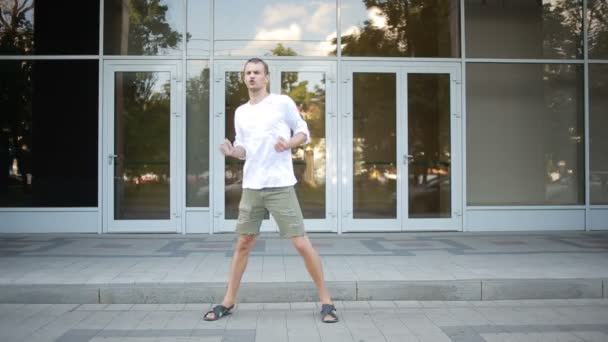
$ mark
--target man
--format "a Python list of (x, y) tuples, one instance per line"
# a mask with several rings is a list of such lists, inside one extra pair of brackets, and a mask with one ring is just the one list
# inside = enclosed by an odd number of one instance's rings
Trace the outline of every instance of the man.
[(304, 260), (305, 265), (319, 292), (320, 301), (322, 305), (321, 318), (323, 322), (333, 323), (338, 321), (335, 308), (325, 285), (321, 261), (305, 232), (302, 213), (293, 186), (296, 182), (290, 150), (310, 140), (307, 124), (301, 117), (293, 100), (285, 95), (268, 94), (267, 89), (269, 73), (267, 64), (259, 58), (252, 58), (245, 63), (243, 79), (248, 89), (249, 101), (235, 110), (234, 122), (236, 134), (234, 144), (226, 139), (220, 146), (220, 151), (226, 156), (245, 160), (243, 175), (243, 191), (239, 207), (239, 214), (236, 230), (239, 234), (231, 265), (228, 287), (221, 305), (216, 306), (204, 316), (204, 320), (213, 321), (230, 314), (235, 304), (238, 289), (248, 261), (249, 254), (255, 243), (266, 209), (272, 214), (279, 226), (281, 236), (288, 237)]

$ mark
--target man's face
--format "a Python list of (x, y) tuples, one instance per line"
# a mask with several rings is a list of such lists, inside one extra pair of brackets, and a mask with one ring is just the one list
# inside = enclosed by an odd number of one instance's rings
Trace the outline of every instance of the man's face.
[(267, 75), (265, 74), (264, 65), (261, 63), (256, 63), (250, 62), (245, 65), (244, 71), (244, 81), (246, 85), (249, 90), (259, 90), (265, 87), (267, 83), (268, 79)]

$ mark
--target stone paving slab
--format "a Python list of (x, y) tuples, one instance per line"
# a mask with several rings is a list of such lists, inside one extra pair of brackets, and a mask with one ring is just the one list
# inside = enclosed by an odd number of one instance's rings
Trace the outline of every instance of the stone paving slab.
[[(515, 233), (414, 233), (310, 234), (311, 241), (321, 255), (326, 279), (334, 299), (343, 301), (384, 300), (410, 301), (415, 300), (454, 301), (471, 300), (573, 298), (608, 298), (608, 232), (519, 232)], [(235, 239), (233, 234), (196, 235), (110, 234), (0, 234), (0, 303), (189, 303), (218, 302), (225, 288)], [(272, 234), (262, 234), (252, 252), (239, 296), (240, 302), (315, 302), (317, 294), (300, 257), (288, 241)]]
[(354, 342), (369, 341), (398, 342), (405, 341), (428, 342), (547, 341), (593, 341), (604, 342), (608, 340), (608, 299), (580, 300), (539, 300), (487, 301), (480, 307), (476, 301), (461, 301), (458, 307), (451, 307), (440, 301), (416, 303), (407, 307), (400, 307), (396, 301), (376, 302), (359, 301), (354, 307), (347, 302), (336, 302), (340, 321), (334, 324), (321, 324), (318, 306), (303, 305), (299, 303), (278, 303), (271, 305), (259, 303), (237, 304), (233, 314), (215, 322), (206, 322), (201, 318), (211, 303), (174, 306), (162, 306), (147, 304), (129, 306), (117, 304), (103, 306), (79, 305), (0, 304), (0, 341), (90, 342), (109, 341), (199, 342), (203, 341), (285, 342), (343, 341)]

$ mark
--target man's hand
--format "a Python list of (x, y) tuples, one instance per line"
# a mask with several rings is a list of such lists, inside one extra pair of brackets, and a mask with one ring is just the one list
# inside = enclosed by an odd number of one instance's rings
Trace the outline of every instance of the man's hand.
[(230, 157), (234, 157), (235, 148), (233, 146), (231, 142), (227, 139), (225, 139), (225, 140), (219, 147), (221, 152), (226, 156)]
[(282, 137), (279, 137), (276, 144), (275, 144), (274, 148), (276, 152), (283, 152), (287, 150), (291, 149), (290, 142)]

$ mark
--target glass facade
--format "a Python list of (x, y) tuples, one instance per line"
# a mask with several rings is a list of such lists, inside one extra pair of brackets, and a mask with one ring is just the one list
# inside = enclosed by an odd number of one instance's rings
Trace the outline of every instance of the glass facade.
[(161, 0), (104, 0), (104, 54), (109, 55), (180, 55), (183, 48), (182, 29), (185, 20), (184, 15), (185, 11), (181, 1)]
[(214, 14), (215, 19), (214, 32), (214, 43), (215, 55), (220, 56), (320, 56), (335, 55), (336, 17), (336, 2), (329, 0), (310, 1), (306, 0), (289, 0), (285, 1), (269, 0), (250, 1), (246, 0), (236, 1), (215, 1)]
[(465, 0), (466, 54), (467, 58), (507, 58), (530, 59), (538, 58), (549, 59), (579, 59), (583, 57), (583, 0), (543, 0), (539, 1), (517, 0)]
[(468, 204), (477, 206), (492, 205), (549, 205), (584, 204), (584, 115), (583, 66), (579, 64), (522, 64), (468, 63), (467, 68), (467, 186)]
[[(236, 220), (241, 191), (243, 161), (218, 159), (218, 134), (234, 140), (233, 112), (249, 98), (238, 71), (223, 72), (220, 66), (258, 56), (275, 63), (281, 75), (269, 75), (275, 87), (295, 100), (311, 131), (311, 143), (293, 151), (298, 196), (306, 219), (328, 219), (331, 215), (361, 219), (424, 219), (452, 217), (455, 210), (473, 207), (536, 207), (608, 205), (607, 117), (608, 51), (608, 6), (606, 0), (439, 0), (421, 1), (297, 0), (229, 1), (207, 0), (122, 0), (86, 1), (0, 0), (0, 160), (5, 171), (0, 178), (0, 208), (65, 208), (100, 207), (105, 181), (116, 185), (111, 202), (118, 219), (132, 220), (176, 217), (169, 206), (177, 195), (177, 209), (211, 212), (215, 204), (222, 209), (219, 218)], [(103, 71), (108, 62), (150, 66), (173, 63), (177, 80), (158, 71), (118, 71), (113, 95), (114, 127), (103, 127), (107, 96)], [(410, 69), (447, 64), (465, 72), (455, 94), (448, 75), (408, 71), (404, 74), (377, 71), (388, 64)], [(101, 180), (108, 155), (99, 156), (108, 142), (98, 131), (112, 132), (114, 146), (130, 159), (114, 164), (122, 178)], [(148, 193), (134, 190), (132, 174), (145, 175), (147, 170), (133, 170), (143, 160), (155, 164), (153, 172), (166, 182), (147, 182)], [(456, 131), (466, 153), (463, 169), (455, 171), (451, 153)], [(345, 160), (343, 143), (352, 149), (352, 174), (342, 175), (339, 170)], [(371, 72), (353, 71), (351, 80), (336, 79), (359, 62), (370, 65)], [(466, 113), (451, 113), (450, 96), (465, 104)], [(352, 113), (345, 113), (344, 93), (353, 92)], [(465, 130), (451, 130), (456, 114), (463, 115)], [(466, 188), (461, 190), (450, 175), (464, 173)], [(352, 213), (345, 213), (340, 201), (352, 195)], [(175, 170), (168, 168), (166, 154), (177, 153)], [(224, 163), (225, 174), (214, 175), (213, 163)], [(214, 203), (214, 191), (224, 191), (224, 203)], [(216, 120), (224, 120), (225, 131), (214, 132)], [(316, 64), (329, 65), (327, 74), (310, 67)], [(589, 169), (585, 169), (585, 144), (589, 144)], [(467, 199), (461, 208), (453, 200), (453, 195)], [(352, 132), (344, 132), (345, 123), (352, 118)], [(176, 80), (178, 85), (167, 92), (167, 84)], [(215, 106), (221, 92), (225, 102)], [(343, 184), (352, 184), (344, 196)], [(178, 178), (179, 186), (169, 183), (172, 178)], [(304, 68), (285, 69), (286, 64)], [(215, 86), (225, 81), (225, 90)]]
[(0, 178), (0, 207), (97, 207), (98, 201), (98, 60), (50, 61), (0, 60), (0, 153), (4, 171)]
[(0, 0), (0, 9), (2, 20), (0, 20), (0, 55), (99, 55), (99, 1), (61, 0), (48, 1), (40, 0)]
[(353, 77), (353, 176), (353, 218), (397, 218), (397, 183), (395, 177), (387, 177), (387, 174), (396, 174), (397, 150), (397, 140), (396, 75), (392, 73), (355, 73)]
[(209, 124), (209, 90), (210, 75), (208, 62), (204, 61), (189, 61), (187, 65), (186, 106), (186, 195), (187, 198), (186, 203), (187, 207), (209, 207), (209, 188), (210, 184), (209, 163), (209, 135), (210, 131)]
[(341, 33), (342, 55), (347, 56), (406, 57), (460, 57), (460, 4), (458, 0), (402, 1), (373, 1), (343, 0), (341, 11)]
[(605, 19), (608, 18), (608, 2), (604, 0), (588, 0), (588, 49), (590, 59), (608, 59), (608, 21)]
[(590, 107), (589, 111), (590, 143), (590, 202), (594, 205), (608, 205), (608, 134), (605, 133), (608, 126), (608, 64), (589, 64), (589, 95)]

